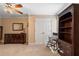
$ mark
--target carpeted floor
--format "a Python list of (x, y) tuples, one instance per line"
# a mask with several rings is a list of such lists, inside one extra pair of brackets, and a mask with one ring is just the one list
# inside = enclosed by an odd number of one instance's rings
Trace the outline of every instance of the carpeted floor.
[(0, 45), (0, 56), (58, 56), (58, 54), (56, 53), (52, 53), (50, 49), (45, 46), (41, 44), (40, 45), (30, 44), (29, 45), (23, 44), (6, 44), (4, 45)]

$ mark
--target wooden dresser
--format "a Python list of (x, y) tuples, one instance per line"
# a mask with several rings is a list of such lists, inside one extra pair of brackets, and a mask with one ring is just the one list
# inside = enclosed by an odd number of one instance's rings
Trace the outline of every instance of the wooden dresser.
[(26, 34), (25, 33), (22, 33), (18, 34), (5, 34), (4, 39), (4, 44), (22, 44), (26, 43)]

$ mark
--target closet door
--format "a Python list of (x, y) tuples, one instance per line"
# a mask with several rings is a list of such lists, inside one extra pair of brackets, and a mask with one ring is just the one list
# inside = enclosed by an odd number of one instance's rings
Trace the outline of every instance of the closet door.
[(35, 36), (36, 44), (45, 44), (46, 45), (48, 40), (48, 36), (50, 36), (51, 32), (51, 19), (49, 17), (41, 16), (40, 17), (36, 17), (35, 24)]

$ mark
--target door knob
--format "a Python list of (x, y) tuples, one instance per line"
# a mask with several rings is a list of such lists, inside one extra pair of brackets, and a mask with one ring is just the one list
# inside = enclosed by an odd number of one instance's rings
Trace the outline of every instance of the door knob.
[(43, 34), (45, 34), (45, 32), (40, 33)]

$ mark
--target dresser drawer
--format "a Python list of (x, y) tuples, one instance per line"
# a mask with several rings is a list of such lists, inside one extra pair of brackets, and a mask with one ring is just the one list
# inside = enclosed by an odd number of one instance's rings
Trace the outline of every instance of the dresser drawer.
[(12, 43), (13, 44), (17, 43), (15, 44), (19, 43), (23, 43), (21, 44), (26, 43), (26, 34), (25, 33), (21, 33), (19, 34), (5, 34), (4, 39), (4, 43), (7, 44), (11, 43), (10, 44)]

